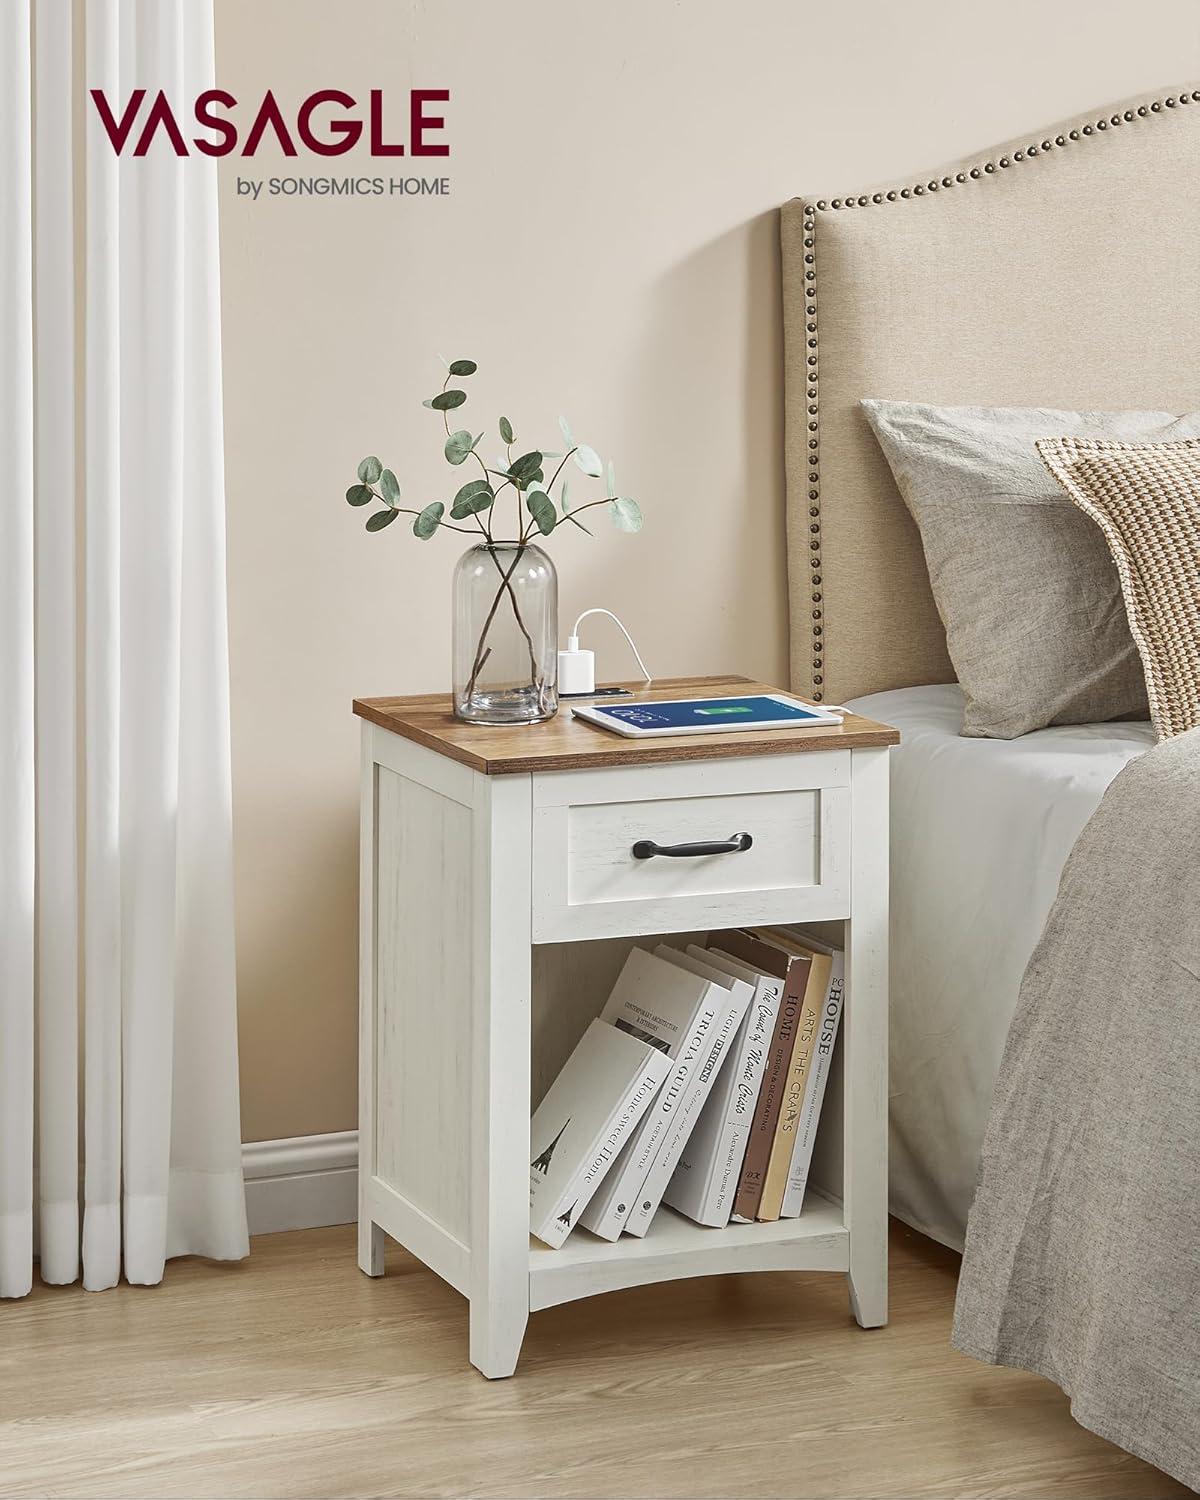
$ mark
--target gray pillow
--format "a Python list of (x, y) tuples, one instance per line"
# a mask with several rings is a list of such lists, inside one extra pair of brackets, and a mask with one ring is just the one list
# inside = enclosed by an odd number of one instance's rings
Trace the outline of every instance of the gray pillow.
[(1040, 461), (1034, 445), (1039, 438), (1081, 437), (1145, 443), (1200, 437), (1200, 413), (1180, 417), (1158, 412), (1076, 412), (1034, 408), (937, 407), (919, 403), (864, 400), (863, 407), (921, 535), (934, 599), (946, 630), (948, 650), (965, 697), (963, 735), (1009, 739), (1046, 725), (1149, 718), (1143, 667), (1128, 624), (1118, 573), (1100, 528), (1070, 501)]

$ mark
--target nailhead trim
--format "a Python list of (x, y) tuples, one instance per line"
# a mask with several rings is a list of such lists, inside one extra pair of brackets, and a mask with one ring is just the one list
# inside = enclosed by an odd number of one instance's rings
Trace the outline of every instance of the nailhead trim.
[[(806, 203), (804, 207), (803, 236), (805, 251), (805, 306), (808, 355), (806, 389), (809, 420), (809, 478), (810, 552), (810, 577), (813, 605), (820, 605), (820, 585), (819, 430), (817, 372), (817, 314), (815, 280), (815, 213), (825, 209), (824, 199), (815, 204)], [(814, 630), (812, 637), (813, 700), (820, 702), (822, 697), (822, 654), (816, 649), (817, 637)], [(820, 610), (813, 608), (813, 626), (820, 621)], [(834, 200), (836, 206), (842, 200)]]
[(821, 549), (818, 382), (819, 339), (817, 323), (816, 255), (816, 214), (904, 201), (983, 179), (1014, 164), (1033, 159), (1100, 133), (1192, 102), (1200, 103), (1200, 87), (1131, 108), (1094, 121), (1012, 151), (1012, 157), (1000, 156), (950, 175), (872, 193), (803, 202), (804, 281), (806, 324), (806, 393), (808, 442), (809, 557), (812, 608), (810, 632), (813, 701), (820, 702), (823, 697), (823, 664), (824, 660)]

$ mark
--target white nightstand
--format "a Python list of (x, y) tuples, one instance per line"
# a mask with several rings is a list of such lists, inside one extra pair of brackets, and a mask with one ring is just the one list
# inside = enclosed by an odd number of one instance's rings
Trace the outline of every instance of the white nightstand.
[[(793, 1269), (846, 1272), (855, 1316), (864, 1327), (886, 1322), (888, 748), (900, 738), (894, 729), (849, 715), (840, 727), (628, 741), (561, 714), (539, 727), (491, 728), (460, 723), (441, 697), (356, 700), (362, 724), (359, 1264), (368, 1275), (382, 1275), (385, 1231), (470, 1300), (470, 1361), (489, 1378), (513, 1374), (531, 1310), (640, 1283), (736, 1271)], [(528, 1238), (530, 1108), (603, 1000), (630, 940), (747, 924), (845, 921), (847, 996), (841, 1046), (843, 1088), (827, 1098), (814, 1177), (820, 1185), (798, 1219), (711, 1230), (662, 1208), (645, 1238), (606, 1243), (578, 1228), (560, 1251)], [(633, 858), (633, 843), (726, 839), (737, 830), (752, 834), (751, 848), (693, 859)], [(649, 697), (769, 691), (741, 678), (660, 682)]]

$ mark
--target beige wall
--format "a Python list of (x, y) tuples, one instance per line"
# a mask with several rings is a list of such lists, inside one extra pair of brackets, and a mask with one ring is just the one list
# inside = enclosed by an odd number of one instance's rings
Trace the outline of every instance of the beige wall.
[[(526, 438), (553, 444), (559, 410), (608, 457), (647, 514), (643, 535), (556, 536), (563, 615), (601, 601), (623, 615), (656, 674), (735, 670), (786, 681), (776, 205), (799, 191), (845, 191), (927, 167), (1086, 107), (1200, 72), (1200, 9), (1193, 0), (1013, 0), (983, 7), (954, 0), (816, 4), (785, 0), (472, 0), (452, 6), (425, 0), (217, 0), (221, 83), (248, 101), (269, 87), (293, 104), (314, 88), (449, 86), (452, 158), (422, 166), (452, 176), (450, 200), (238, 200), (234, 177), (376, 171), (365, 154), (284, 164), (276, 154), (223, 162), (221, 206), (243, 1104), (246, 1140), (345, 1129), (355, 1125), (356, 731), (351, 696), (438, 690), (448, 679), (448, 588), (458, 537), (420, 544), (400, 526), (371, 537), (341, 497), (362, 454), (378, 451), (422, 502), (453, 493), (434, 418), (419, 403), (439, 382), (438, 353), (478, 360), (469, 409), (491, 428), (502, 409)], [(603, 671), (626, 667), (619, 639), (595, 632)]]

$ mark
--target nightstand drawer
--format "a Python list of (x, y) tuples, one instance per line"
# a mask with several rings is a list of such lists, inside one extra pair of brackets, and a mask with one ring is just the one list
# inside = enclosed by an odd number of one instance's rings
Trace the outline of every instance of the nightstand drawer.
[[(533, 940), (540, 942), (698, 930), (734, 924), (835, 919), (848, 914), (849, 785), (850, 751), (813, 752), (639, 767), (540, 773), (533, 776)], [(732, 843), (740, 834), (742, 847), (704, 853), (706, 846)]]

